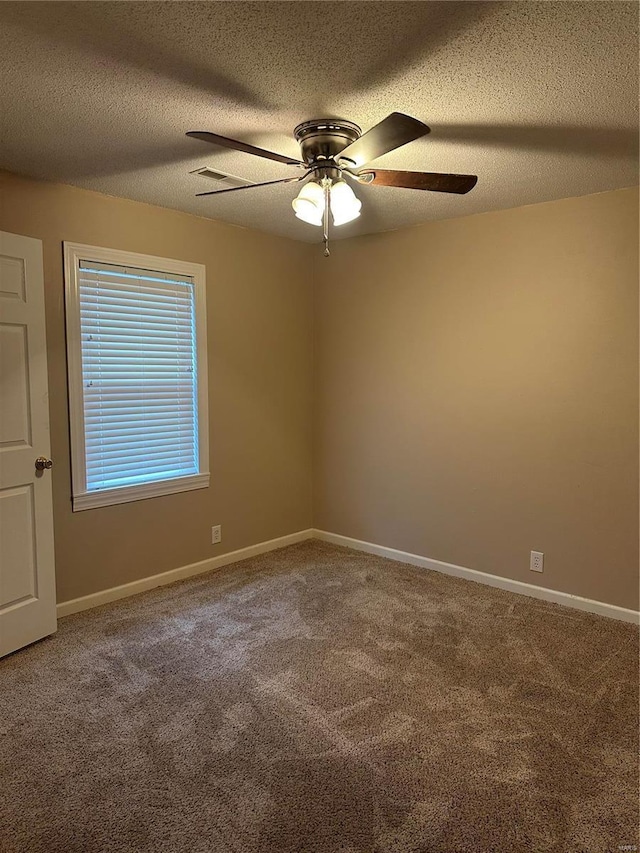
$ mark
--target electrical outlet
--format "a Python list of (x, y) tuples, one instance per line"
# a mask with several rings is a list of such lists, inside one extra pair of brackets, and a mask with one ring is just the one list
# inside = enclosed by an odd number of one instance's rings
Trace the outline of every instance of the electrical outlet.
[(544, 556), (543, 552), (531, 551), (530, 554), (530, 570), (536, 572), (543, 573), (543, 568)]
[(211, 528), (212, 539), (211, 537), (212, 544), (217, 544), (221, 542), (221, 525), (216, 525)]

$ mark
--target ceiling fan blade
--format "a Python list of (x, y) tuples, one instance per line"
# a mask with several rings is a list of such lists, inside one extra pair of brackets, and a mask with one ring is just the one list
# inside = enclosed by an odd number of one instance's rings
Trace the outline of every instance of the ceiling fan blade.
[(232, 139), (209, 132), (205, 131), (190, 131), (185, 134), (189, 137), (194, 138), (220, 146), (243, 152), (289, 165), (302, 166), (306, 165), (300, 160), (266, 150), (241, 141)]
[(264, 182), (244, 185), (244, 186), (231, 187), (226, 189), (197, 193), (195, 197), (208, 196), (218, 194), (233, 192), (261, 187), (270, 185), (294, 182), (298, 182), (306, 178), (309, 173), (301, 176), (290, 177)]
[(470, 191), (476, 185), (478, 178), (474, 175), (466, 175), (388, 170), (366, 170), (358, 173), (356, 177), (364, 183), (378, 185), (449, 193), (464, 194)]
[(388, 116), (340, 152), (337, 159), (341, 162), (345, 160), (349, 161), (349, 165), (359, 167), (389, 152), (429, 133), (430, 129), (427, 125), (416, 119), (401, 113), (395, 112)]

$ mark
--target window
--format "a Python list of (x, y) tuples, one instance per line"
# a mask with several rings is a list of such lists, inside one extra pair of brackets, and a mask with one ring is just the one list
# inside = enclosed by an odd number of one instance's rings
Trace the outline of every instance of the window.
[(205, 290), (205, 269), (201, 265), (65, 242), (66, 305), (72, 464), (73, 510), (83, 510), (209, 486)]

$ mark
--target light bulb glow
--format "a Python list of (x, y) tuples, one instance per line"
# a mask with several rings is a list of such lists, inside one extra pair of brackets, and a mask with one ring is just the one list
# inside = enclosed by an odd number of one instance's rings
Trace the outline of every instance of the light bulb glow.
[(293, 201), (292, 204), (296, 217), (312, 225), (321, 226), (324, 209), (324, 193), (322, 187), (317, 183), (313, 181), (309, 181), (303, 186), (298, 195)]
[(340, 180), (332, 185), (331, 190), (330, 206), (334, 225), (337, 226), (344, 224), (353, 220), (359, 216), (362, 204), (348, 184), (344, 180)]

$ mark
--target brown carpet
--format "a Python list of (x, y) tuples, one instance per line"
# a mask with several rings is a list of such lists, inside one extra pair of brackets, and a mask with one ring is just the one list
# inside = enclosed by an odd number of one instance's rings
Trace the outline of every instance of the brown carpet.
[(223, 570), (62, 620), (58, 634), (0, 662), (1, 853), (342, 853), (602, 853), (638, 843), (638, 631), (632, 626), (317, 542), (308, 542), (259, 557)]

